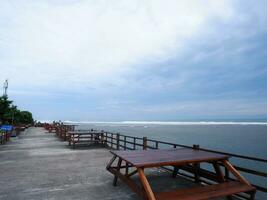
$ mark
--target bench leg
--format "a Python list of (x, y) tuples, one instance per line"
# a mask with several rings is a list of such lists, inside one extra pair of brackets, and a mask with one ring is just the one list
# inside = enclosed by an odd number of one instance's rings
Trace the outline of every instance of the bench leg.
[[(225, 178), (224, 174), (223, 174), (219, 165), (218, 162), (211, 163), (213, 164), (213, 167), (216, 173), (217, 177), (219, 183), (225, 182), (226, 181)], [(227, 196), (227, 198), (226, 196), (227, 200), (231, 200), (233, 199), (232, 196)]]
[(236, 169), (228, 162), (230, 161), (224, 160), (223, 159), (223, 163), (226, 168), (242, 183), (250, 186), (250, 184)]
[(113, 186), (116, 186), (117, 185), (118, 175), (119, 172), (121, 167), (122, 160), (123, 159), (119, 158), (116, 170), (116, 174), (114, 175)]
[(110, 169), (114, 161), (115, 161), (117, 157), (118, 156), (114, 155), (107, 165), (106, 168), (108, 171)]
[(144, 173), (144, 169), (140, 168), (136, 169), (138, 170), (139, 177), (142, 185), (145, 190), (146, 195), (148, 200), (156, 200), (156, 199), (148, 181)]
[(218, 163), (216, 162), (212, 163), (213, 165), (213, 167), (216, 173), (218, 182), (220, 183), (225, 182), (225, 179), (220, 167)]
[(194, 171), (194, 175), (195, 183), (200, 183), (200, 174), (199, 176), (200, 164), (198, 163), (194, 164), (193, 164), (195, 172)]
[(252, 191), (254, 192), (251, 192), (250, 196), (250, 200), (254, 200), (255, 198), (256, 191)]
[(126, 162), (125, 175), (128, 175), (129, 173), (129, 166), (128, 162)]
[(173, 173), (172, 172), (172, 177), (175, 178), (177, 176), (179, 169), (178, 167), (174, 166)]

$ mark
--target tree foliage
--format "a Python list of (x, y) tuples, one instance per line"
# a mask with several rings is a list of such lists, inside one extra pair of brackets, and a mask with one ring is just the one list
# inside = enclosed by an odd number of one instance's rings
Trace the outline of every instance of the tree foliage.
[(32, 115), (33, 114), (28, 111), (21, 111), (16, 107), (18, 106), (12, 105), (13, 101), (9, 100), (7, 96), (1, 96), (0, 99), (0, 122), (2, 122), (4, 124), (11, 124), (15, 125), (26, 124), (31, 124), (33, 123), (33, 119)]

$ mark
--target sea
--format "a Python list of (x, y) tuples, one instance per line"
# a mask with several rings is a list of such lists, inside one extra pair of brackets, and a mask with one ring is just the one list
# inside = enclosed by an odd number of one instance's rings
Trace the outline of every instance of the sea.
[[(221, 122), (217, 121), (181, 122), (154, 122), (132, 121), (125, 121), (121, 122), (78, 122), (76, 129), (95, 129), (113, 132), (131, 136), (144, 137), (177, 144), (190, 145), (198, 144), (200, 147), (215, 150), (231, 153), (260, 158), (267, 159), (267, 121), (252, 122), (244, 121), (231, 121)], [(230, 160), (233, 164), (250, 168), (267, 173), (267, 163), (253, 161), (253, 162), (241, 159), (230, 158)], [(261, 177), (249, 175), (245, 173), (242, 173), (248, 180), (261, 186), (267, 187), (267, 177)], [(256, 199), (267, 200), (267, 193), (257, 192)]]

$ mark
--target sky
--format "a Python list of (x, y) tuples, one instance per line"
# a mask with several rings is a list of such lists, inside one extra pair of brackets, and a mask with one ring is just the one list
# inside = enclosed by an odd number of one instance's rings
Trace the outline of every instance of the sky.
[(31, 110), (35, 119), (42, 120), (103, 121), (122, 121), (126, 120), (167, 121), (210, 119), (267, 119), (267, 5), (265, 0), (219, 0), (166, 0), (67, 0), (63, 1), (53, 0), (0, 0), (0, 81), (9, 80), (8, 95), (21, 110)]

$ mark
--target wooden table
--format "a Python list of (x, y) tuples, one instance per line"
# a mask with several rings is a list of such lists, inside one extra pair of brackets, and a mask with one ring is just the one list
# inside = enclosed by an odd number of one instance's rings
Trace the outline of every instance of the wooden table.
[(104, 144), (104, 137), (103, 132), (101, 132), (93, 130), (94, 131), (78, 131), (70, 132), (66, 133), (70, 136), (68, 136), (69, 144), (71, 146), (74, 148), (77, 143), (84, 144), (99, 143)]
[[(200, 150), (187, 148), (180, 148), (182, 149), (148, 150), (118, 151), (111, 151), (113, 157), (107, 166), (107, 170), (114, 174), (113, 186), (116, 186), (118, 178), (125, 182), (131, 189), (144, 199), (155, 200), (175, 200), (179, 199), (188, 200), (197, 200), (212, 199), (227, 196), (230, 200), (231, 195), (244, 192), (248, 192), (251, 199), (254, 199), (255, 193), (255, 189), (245, 178), (241, 176), (239, 172), (228, 162), (229, 156), (220, 154), (212, 153)], [(144, 172), (145, 168), (161, 167), (166, 166), (174, 166), (173, 176), (174, 178), (177, 174), (179, 166), (191, 165), (195, 167), (196, 171), (195, 170), (196, 179), (198, 176), (197, 171), (200, 162), (207, 162), (212, 164), (215, 170), (218, 180), (218, 184), (201, 186), (186, 189), (182, 189), (175, 191), (154, 193), (148, 181)], [(232, 181), (226, 180), (219, 164), (223, 165), (236, 177), (237, 181)], [(131, 178), (134, 174), (138, 174), (141, 183), (141, 187)], [(113, 167), (113, 163), (118, 159), (117, 165)]]

